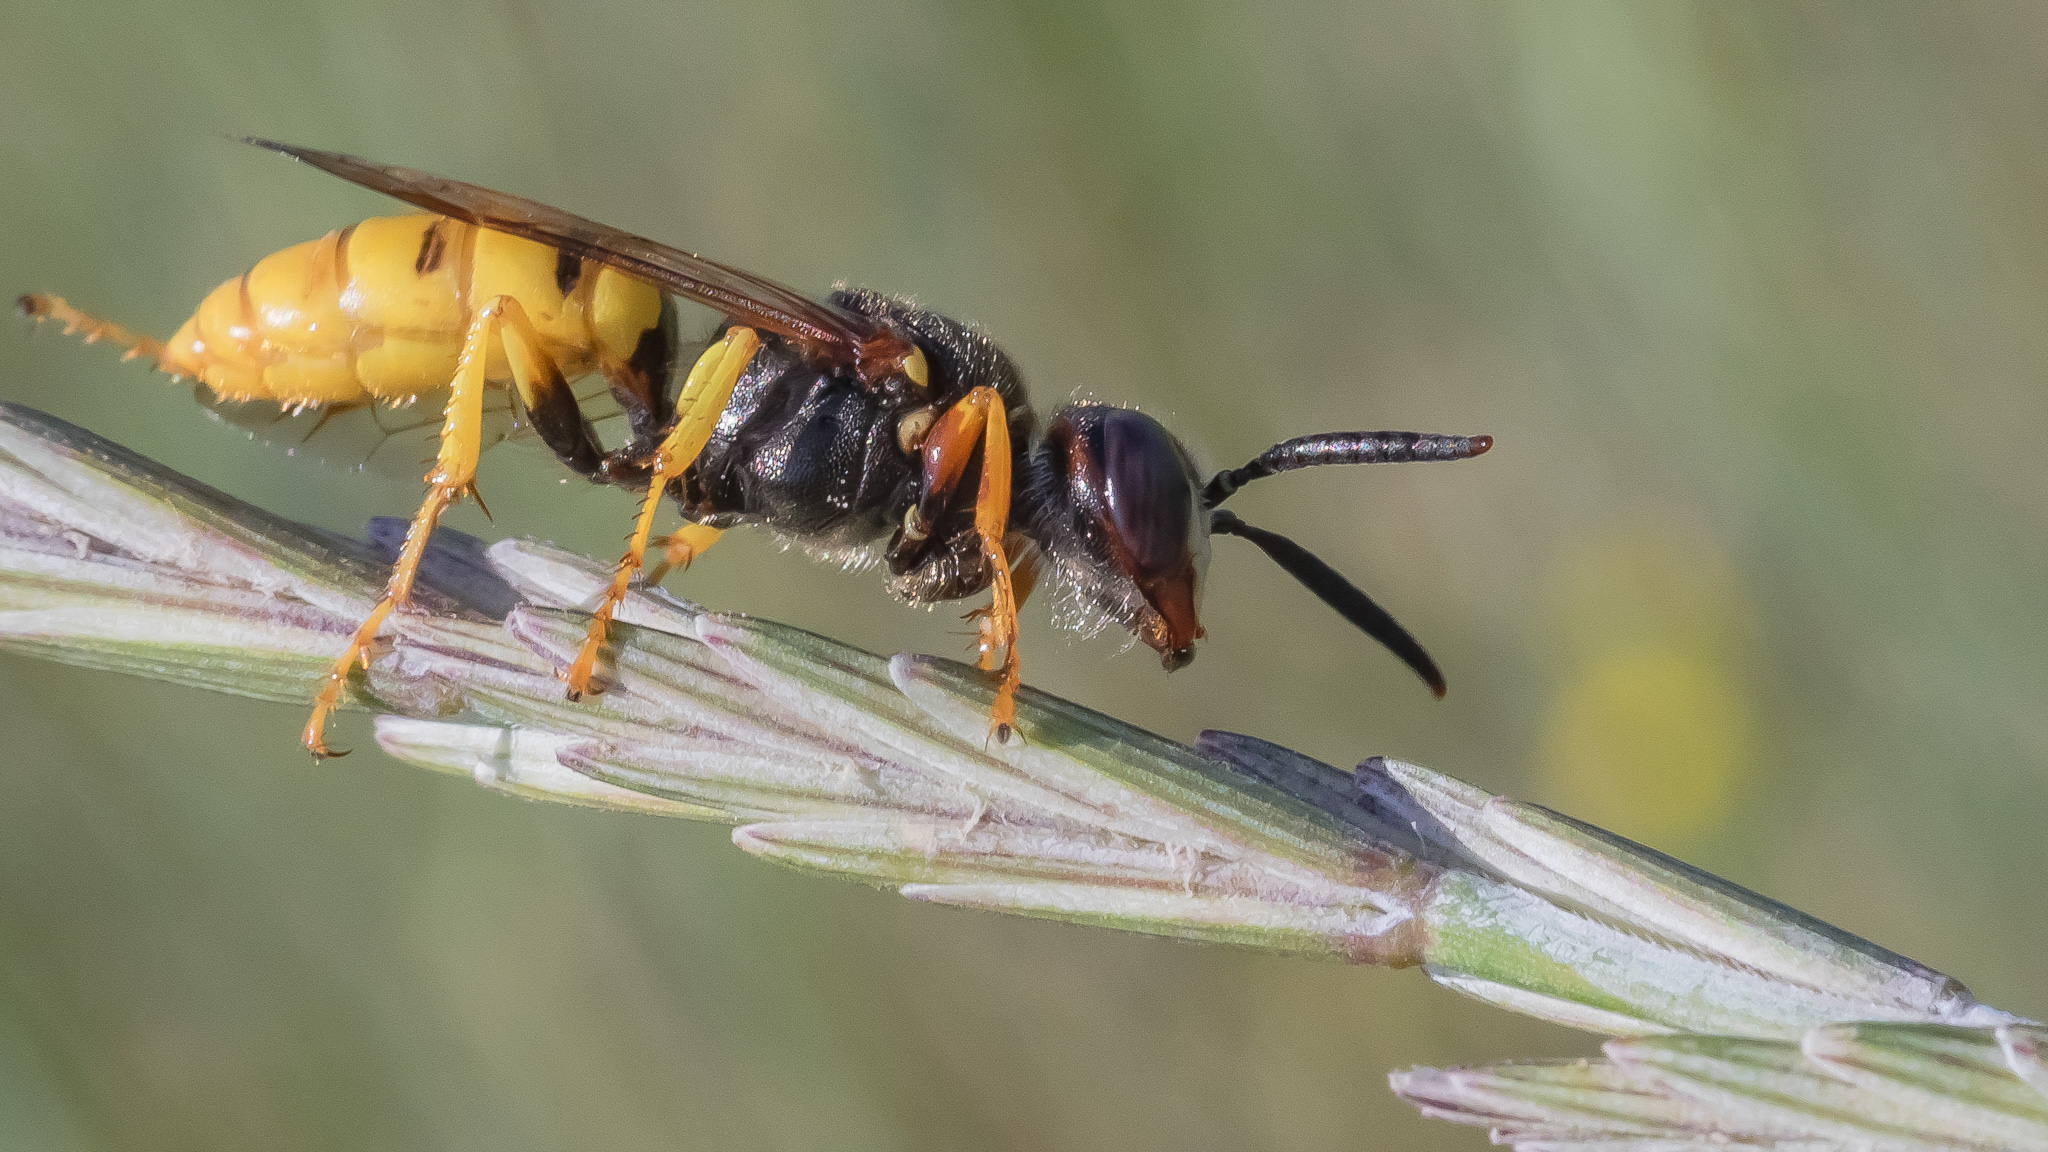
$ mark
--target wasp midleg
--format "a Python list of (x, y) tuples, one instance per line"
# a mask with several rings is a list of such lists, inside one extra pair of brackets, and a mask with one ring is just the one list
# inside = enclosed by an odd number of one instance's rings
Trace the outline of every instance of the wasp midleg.
[[(315, 755), (334, 755), (321, 734), (356, 663), (366, 663), (379, 625), (409, 599), (428, 535), (445, 509), (476, 491), (483, 397), (491, 388), (513, 388), (539, 436), (563, 463), (586, 478), (636, 484), (651, 475), (646, 460), (669, 433), (674, 411), (665, 392), (676, 338), (674, 312), (657, 289), (607, 267), (519, 237), (437, 216), (375, 218), (273, 254), (212, 292), (169, 342), (161, 342), (87, 315), (54, 296), (24, 296), (22, 310), (123, 349), (126, 358), (146, 357), (172, 376), (197, 379), (225, 402), (271, 401), (290, 409), (407, 403), (445, 391), (448, 395), (438, 453), (426, 478), (429, 488), (382, 598), (354, 634), (321, 688), (303, 738)], [(584, 418), (567, 380), (601, 370), (632, 431), (630, 442), (607, 454)], [(702, 535), (682, 539), (704, 546)]]
[[(590, 690), (598, 656), (606, 639), (613, 614), (642, 566), (661, 498), (671, 484), (681, 479), (703, 450), (740, 377), (761, 345), (758, 335), (750, 328), (733, 326), (697, 360), (676, 400), (674, 424), (652, 459), (647, 492), (626, 552), (592, 616), (586, 641), (565, 676), (572, 701)], [(717, 538), (717, 530), (693, 526), (698, 532), (680, 531), (666, 543), (663, 571), (678, 564), (685, 565)]]

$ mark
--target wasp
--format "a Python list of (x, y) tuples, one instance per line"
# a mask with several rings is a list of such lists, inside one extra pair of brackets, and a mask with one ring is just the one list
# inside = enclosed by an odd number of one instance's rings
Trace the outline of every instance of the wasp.
[[(513, 409), (563, 465), (589, 480), (638, 492), (639, 508), (624, 556), (592, 611), (586, 643), (561, 674), (571, 700), (603, 689), (598, 663), (616, 609), (637, 578), (685, 567), (730, 528), (760, 524), (824, 559), (885, 566), (890, 591), (914, 605), (991, 595), (976, 611), (978, 664), (995, 679), (990, 738), (1010, 739), (1019, 677), (1017, 610), (1044, 576), (1058, 589), (1071, 627), (1122, 626), (1175, 670), (1193, 659), (1211, 536), (1248, 539), (1348, 621), (1389, 648), (1441, 696), (1445, 679), (1423, 647), (1365, 593), (1297, 543), (1242, 521), (1220, 505), (1248, 481), (1315, 465), (1460, 460), (1487, 452), (1492, 438), (1392, 432), (1330, 432), (1287, 441), (1205, 481), (1182, 441), (1144, 412), (1089, 401), (1059, 408), (1040, 427), (1015, 362), (981, 330), (903, 299), (862, 288), (840, 288), (821, 301), (750, 273), (510, 194), (356, 157), (252, 138), (260, 146), (407, 203), (427, 214), (371, 219), (276, 253), (213, 291), (168, 342), (136, 334), (43, 294), (21, 297), (20, 308), (195, 382), (208, 402), (315, 414), (397, 407), (446, 396), (427, 487), (383, 594), (326, 676), (302, 736), (315, 757), (332, 756), (323, 728), (390, 613), (407, 605), (432, 530), (446, 509), (476, 492), (490, 400)], [(598, 374), (628, 433), (606, 450), (570, 381)], [(724, 320), (685, 373), (675, 299), (705, 304)], [(683, 525), (659, 540), (652, 533), (664, 495), (680, 509)]]

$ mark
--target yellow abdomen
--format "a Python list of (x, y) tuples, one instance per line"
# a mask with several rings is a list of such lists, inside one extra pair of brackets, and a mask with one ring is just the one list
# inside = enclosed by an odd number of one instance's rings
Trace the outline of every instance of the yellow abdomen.
[[(226, 401), (271, 400), (294, 406), (370, 400), (402, 402), (448, 387), (476, 307), (502, 294), (519, 300), (565, 378), (575, 378), (606, 362), (628, 362), (645, 331), (658, 324), (663, 300), (655, 287), (541, 244), (435, 215), (374, 218), (267, 256), (247, 273), (216, 288), (171, 339), (161, 360), (165, 369), (196, 376)], [(512, 379), (503, 348), (493, 340), (485, 376), (500, 383)]]

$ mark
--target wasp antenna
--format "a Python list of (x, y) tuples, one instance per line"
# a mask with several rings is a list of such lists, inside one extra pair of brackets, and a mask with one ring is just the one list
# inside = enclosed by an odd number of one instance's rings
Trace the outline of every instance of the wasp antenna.
[(1322, 433), (1293, 439), (1271, 447), (1243, 467), (1218, 473), (1203, 490), (1204, 507), (1215, 509), (1246, 483), (1276, 474), (1321, 465), (1424, 462), (1466, 459), (1486, 453), (1494, 443), (1491, 436), (1456, 436), (1398, 431)]
[(1413, 636), (1362, 591), (1317, 556), (1285, 536), (1251, 526), (1229, 511), (1215, 510), (1210, 518), (1212, 533), (1234, 535), (1249, 540), (1341, 616), (1393, 652), (1427, 683), (1435, 696), (1442, 699), (1448, 689), (1439, 667)]

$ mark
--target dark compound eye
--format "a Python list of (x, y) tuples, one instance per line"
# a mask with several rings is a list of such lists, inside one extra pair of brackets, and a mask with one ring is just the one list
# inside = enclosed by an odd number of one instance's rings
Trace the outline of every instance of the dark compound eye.
[(1195, 642), (1202, 634), (1197, 612), (1199, 587), (1207, 555), (1207, 512), (1198, 506), (1199, 480), (1185, 451), (1161, 424), (1139, 412), (1081, 403), (1062, 409), (1052, 419), (1042, 460), (1063, 481), (1040, 514), (1047, 516), (1049, 547), (1094, 575), (1094, 597), (1159, 653), (1168, 668), (1178, 668), (1193, 658)]
[(1135, 570), (1132, 574), (1142, 585), (1186, 565), (1193, 519), (1194, 495), (1189, 474), (1178, 447), (1163, 426), (1139, 413), (1111, 409), (1097, 427), (1097, 457), (1101, 466), (1108, 512)]

